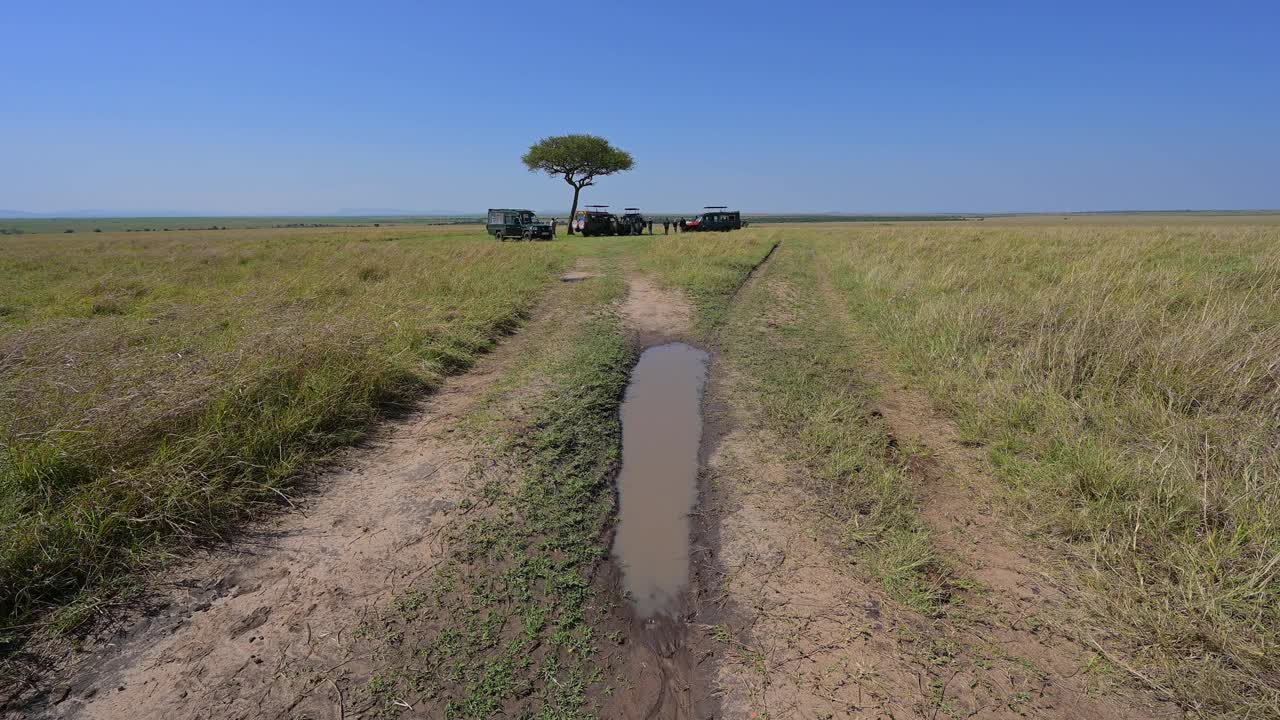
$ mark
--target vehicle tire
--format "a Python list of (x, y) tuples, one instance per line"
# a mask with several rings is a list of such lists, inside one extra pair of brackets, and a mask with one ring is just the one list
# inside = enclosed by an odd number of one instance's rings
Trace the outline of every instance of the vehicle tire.
[(500, 242), (504, 241), (504, 239), (503, 234), (499, 231), (495, 231), (494, 236), (495, 240), (496, 240)]

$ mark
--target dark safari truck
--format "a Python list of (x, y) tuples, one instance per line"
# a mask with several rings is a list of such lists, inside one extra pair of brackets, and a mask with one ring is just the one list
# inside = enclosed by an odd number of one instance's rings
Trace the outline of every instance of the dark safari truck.
[(533, 211), (525, 209), (489, 209), (487, 218), (486, 231), (496, 239), (501, 241), (509, 239), (528, 240), (549, 240), (553, 238), (553, 229), (551, 224), (539, 220)]
[(743, 225), (739, 211), (727, 211), (724, 206), (706, 206), (703, 213), (686, 223), (685, 231), (728, 231), (741, 229)]
[(624, 208), (624, 214), (619, 220), (618, 227), (620, 235), (638, 235), (642, 234), (646, 227), (646, 220), (639, 210), (639, 208)]
[(618, 235), (619, 219), (607, 211), (608, 205), (587, 205), (585, 210), (579, 210), (573, 221), (573, 229), (585, 237)]

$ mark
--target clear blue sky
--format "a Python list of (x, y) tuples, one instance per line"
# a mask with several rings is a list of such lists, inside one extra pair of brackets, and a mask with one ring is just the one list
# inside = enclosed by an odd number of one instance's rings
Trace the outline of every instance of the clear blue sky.
[(578, 131), (604, 135), (637, 157), (636, 170), (588, 189), (590, 201), (668, 211), (721, 203), (752, 211), (900, 212), (1280, 207), (1280, 2), (1254, 2), (750, 2), (538, 3), (524, 2), (73, 2), (10, 0), (0, 10), (0, 209), (186, 210), (231, 213), (328, 213), (345, 207), (472, 211), (493, 205), (567, 210), (568, 186), (523, 170), (518, 156), (540, 136)]

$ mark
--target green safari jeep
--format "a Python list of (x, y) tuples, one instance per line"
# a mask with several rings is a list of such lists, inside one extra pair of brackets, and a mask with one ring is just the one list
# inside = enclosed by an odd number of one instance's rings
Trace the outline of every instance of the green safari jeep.
[(486, 232), (501, 242), (508, 239), (525, 240), (550, 240), (555, 236), (552, 224), (539, 220), (533, 211), (525, 209), (489, 209), (487, 217)]

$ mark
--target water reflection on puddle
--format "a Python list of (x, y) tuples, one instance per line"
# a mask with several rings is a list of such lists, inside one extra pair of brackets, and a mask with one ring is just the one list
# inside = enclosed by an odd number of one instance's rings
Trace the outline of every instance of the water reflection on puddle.
[(673, 611), (680, 589), (688, 582), (690, 567), (690, 513), (696, 500), (699, 444), (702, 432), (701, 399), (707, 372), (708, 353), (680, 342), (645, 349), (632, 375), (621, 410), (623, 429), (623, 460), (618, 482), (621, 514), (612, 552), (622, 568), (624, 585), (641, 618)]

